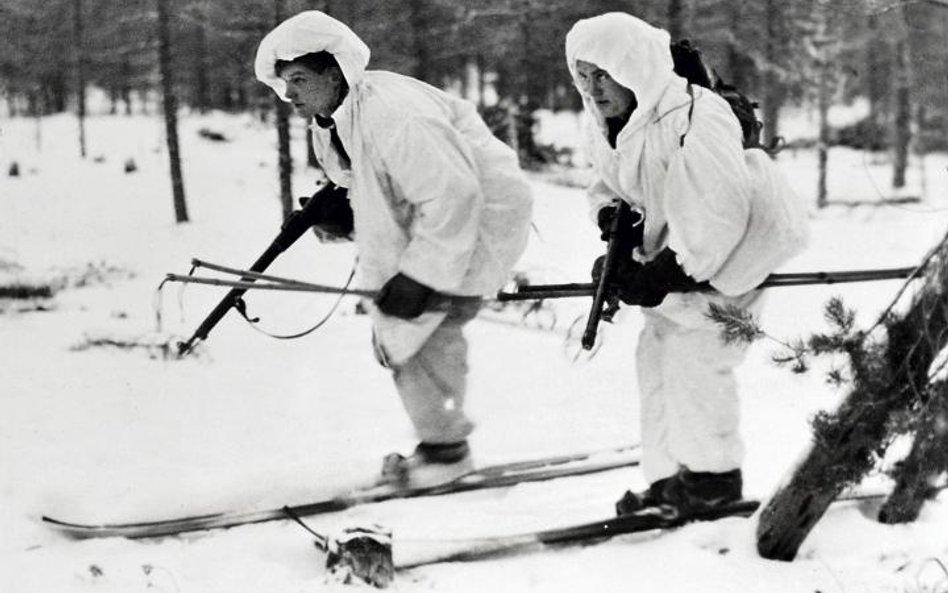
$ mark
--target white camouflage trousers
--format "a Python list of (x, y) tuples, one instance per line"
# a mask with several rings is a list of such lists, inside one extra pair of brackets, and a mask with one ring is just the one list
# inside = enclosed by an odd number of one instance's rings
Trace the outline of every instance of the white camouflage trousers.
[(468, 368), (468, 344), (463, 332), (464, 326), (475, 317), (481, 305), (479, 301), (460, 302), (453, 303), (447, 315), (413, 356), (401, 364), (392, 367), (394, 381), (404, 407), (420, 441), (428, 443), (456, 443), (465, 439), (473, 432), (474, 424), (464, 413), (464, 401), (466, 392)]
[(733, 303), (756, 314), (762, 305), (761, 292), (753, 292), (737, 298), (694, 293), (670, 295), (658, 309), (642, 309), (645, 320), (637, 345), (636, 360), (640, 399), (640, 413), (643, 473), (649, 483), (671, 476), (683, 466), (695, 472), (723, 472), (740, 468), (744, 455), (744, 446), (739, 432), (740, 406), (734, 370), (745, 358), (747, 345), (726, 345), (721, 337), (721, 328), (704, 316), (709, 301)]

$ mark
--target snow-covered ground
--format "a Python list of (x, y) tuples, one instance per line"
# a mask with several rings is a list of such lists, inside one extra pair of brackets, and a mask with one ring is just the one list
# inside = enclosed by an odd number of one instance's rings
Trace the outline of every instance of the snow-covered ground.
[[(386, 373), (371, 357), (368, 322), (349, 297), (326, 325), (300, 340), (275, 341), (254, 331), (232, 311), (194, 357), (177, 361), (143, 349), (87, 346), (104, 337), (142, 344), (190, 334), (224, 292), (218, 287), (159, 285), (167, 272), (187, 273), (192, 257), (237, 267), (248, 266), (271, 240), (279, 226), (274, 130), (246, 116), (186, 115), (180, 124), (190, 224), (175, 225), (161, 123), (157, 118), (96, 116), (88, 121), (89, 158), (80, 160), (75, 118), (0, 120), (0, 284), (69, 278), (70, 285), (41, 307), (0, 300), (0, 591), (12, 593), (169, 591), (182, 593), (351, 590), (329, 579), (307, 533), (288, 521), (150, 541), (102, 540), (75, 543), (40, 524), (41, 514), (79, 521), (131, 520), (300, 503), (375, 472), (384, 453), (413, 447), (412, 434)], [(623, 536), (607, 542), (412, 569), (399, 574), (393, 590), (404, 592), (601, 591), (935, 592), (948, 590), (947, 508), (944, 495), (910, 525), (883, 526), (857, 505), (836, 505), (816, 527), (792, 564), (759, 559), (754, 546), (755, 519), (696, 524), (662, 535)], [(624, 310), (616, 325), (603, 327), (604, 346), (592, 361), (574, 364), (564, 355), (563, 331), (587, 306), (586, 301), (557, 301), (555, 332), (484, 319), (471, 324), (470, 412), (479, 424), (472, 442), (478, 462), (487, 463), (609, 447), (637, 441), (633, 354), (639, 317), (635, 310)], [(889, 187), (890, 166), (878, 156), (836, 149), (831, 153), (830, 198), (848, 203), (811, 212), (813, 245), (784, 269), (799, 271), (915, 265), (948, 228), (948, 157), (934, 154), (912, 168), (909, 189), (896, 195)], [(375, 522), (393, 528), (397, 539), (508, 533), (606, 517), (623, 489), (645, 485), (636, 470), (628, 470), (447, 497), (389, 502), (308, 519), (315, 528), (330, 532)], [(827, 385), (819, 368), (802, 377), (775, 367), (769, 360), (775, 344), (756, 344), (740, 373), (747, 454), (746, 495), (766, 498), (806, 445), (812, 412), (833, 406), (842, 394)], [(586, 216), (583, 192), (535, 178), (536, 233), (520, 268), (539, 281), (583, 281), (602, 246)], [(774, 336), (792, 338), (823, 329), (822, 306), (834, 294), (860, 310), (859, 324), (870, 325), (901, 284), (893, 282), (775, 289), (762, 325)], [(308, 235), (270, 268), (272, 274), (342, 285), (354, 262), (351, 245), (324, 245)], [(267, 331), (286, 334), (311, 326), (331, 309), (333, 297), (281, 292), (251, 294), (248, 307)], [(802, 151), (782, 155), (778, 162), (807, 204), (815, 202), (816, 155)], [(295, 193), (308, 195), (318, 172), (303, 167), (301, 129), (297, 124)], [(575, 122), (562, 114), (546, 118), (546, 135), (573, 134)], [(887, 206), (852, 204), (908, 195), (921, 199)], [(225, 134), (228, 142), (213, 142), (197, 134), (202, 127)], [(21, 176), (6, 175), (15, 160)], [(138, 171), (122, 171), (131, 158)]]

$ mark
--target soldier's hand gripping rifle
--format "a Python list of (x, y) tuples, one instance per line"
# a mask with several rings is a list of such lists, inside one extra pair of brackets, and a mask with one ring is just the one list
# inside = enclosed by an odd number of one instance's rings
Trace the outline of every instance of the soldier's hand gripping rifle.
[(640, 212), (631, 210), (627, 203), (620, 201), (605, 230), (603, 238), (607, 240), (607, 249), (602, 261), (599, 276), (594, 285), (595, 289), (594, 296), (581, 342), (583, 349), (591, 350), (595, 344), (599, 325), (603, 319), (609, 322), (620, 306), (611, 285), (621, 258), (629, 258), (633, 249), (641, 244), (643, 219)]
[[(248, 269), (252, 272), (263, 272), (276, 258), (293, 244), (309, 229), (315, 226), (330, 234), (339, 236), (348, 235), (352, 230), (352, 215), (346, 195), (347, 190), (329, 183), (304, 202), (301, 198), (302, 208), (293, 212), (283, 224), (279, 233), (267, 248)], [(233, 307), (242, 313), (246, 308), (242, 297), (248, 288), (232, 288), (202, 322), (191, 337), (186, 341), (178, 343), (178, 356), (185, 356), (200, 341), (206, 339), (209, 333)], [(254, 282), (256, 278), (244, 277), (245, 282)]]

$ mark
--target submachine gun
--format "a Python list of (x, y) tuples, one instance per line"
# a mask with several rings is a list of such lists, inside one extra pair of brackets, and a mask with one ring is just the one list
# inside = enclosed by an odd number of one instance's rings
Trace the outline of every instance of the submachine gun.
[(607, 240), (607, 248), (603, 259), (598, 281), (594, 284), (595, 290), (585, 329), (581, 339), (582, 349), (591, 350), (596, 342), (599, 324), (602, 320), (611, 321), (619, 308), (618, 298), (611, 287), (617, 268), (623, 258), (630, 258), (633, 249), (641, 245), (643, 240), (642, 228), (643, 218), (639, 211), (632, 211), (626, 202), (620, 201), (602, 237)]

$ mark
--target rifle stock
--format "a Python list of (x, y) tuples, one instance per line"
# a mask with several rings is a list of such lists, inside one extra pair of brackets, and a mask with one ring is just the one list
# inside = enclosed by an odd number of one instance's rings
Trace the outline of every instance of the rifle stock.
[[(252, 272), (263, 272), (276, 258), (293, 244), (310, 228), (318, 222), (319, 194), (330, 191), (337, 189), (331, 182), (305, 203), (301, 209), (293, 212), (283, 224), (280, 231), (268, 247), (248, 269)], [(242, 297), (248, 288), (232, 288), (205, 318), (188, 340), (178, 343), (178, 357), (183, 356), (190, 352), (198, 342), (206, 339), (210, 332), (232, 308), (242, 307)], [(241, 279), (248, 282), (255, 282), (256, 278), (247, 276)]]

